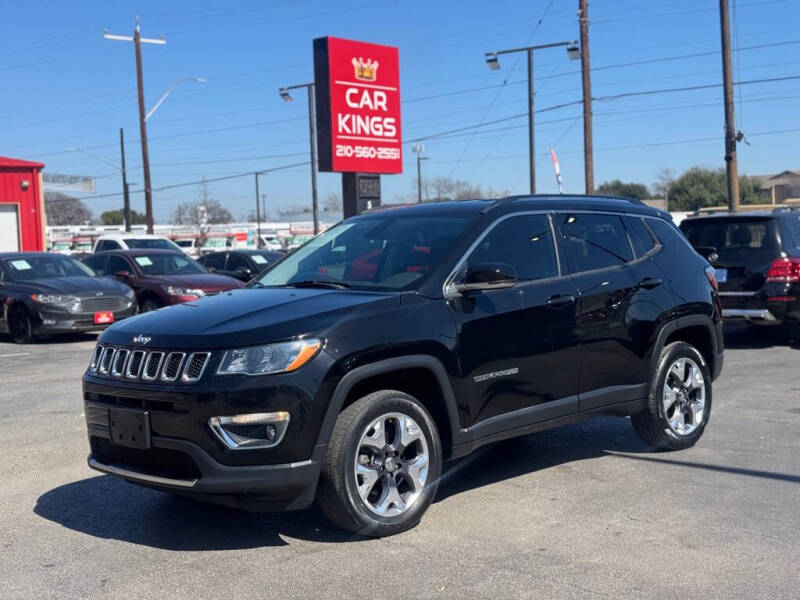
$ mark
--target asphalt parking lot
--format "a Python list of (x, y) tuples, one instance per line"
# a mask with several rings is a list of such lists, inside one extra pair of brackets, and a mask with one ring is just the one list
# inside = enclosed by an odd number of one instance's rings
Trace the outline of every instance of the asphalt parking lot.
[(255, 515), (173, 497), (118, 481), (89, 470), (79, 382), (95, 340), (89, 335), (18, 347), (0, 336), (0, 422), (6, 437), (0, 456), (0, 578), (3, 598), (263, 597), (274, 598), (349, 597), (462, 598), (466, 597), (761, 598), (798, 598), (800, 576), (800, 349), (774, 343), (770, 337), (741, 330), (728, 335), (724, 374), (715, 386), (710, 425), (697, 447), (680, 453), (653, 453), (638, 440), (626, 419), (599, 419), (491, 446), (470, 458), (448, 466), (438, 498), (418, 528), (383, 540), (365, 540), (333, 529), (315, 509), (298, 513)]

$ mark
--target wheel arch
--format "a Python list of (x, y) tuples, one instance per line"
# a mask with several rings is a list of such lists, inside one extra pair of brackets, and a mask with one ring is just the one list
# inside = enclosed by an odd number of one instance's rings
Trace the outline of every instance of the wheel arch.
[(654, 374), (658, 366), (658, 361), (664, 346), (677, 341), (687, 342), (697, 348), (706, 362), (711, 373), (718, 373), (716, 362), (721, 359), (714, 324), (710, 317), (703, 315), (689, 315), (670, 321), (663, 325), (657, 337), (650, 363), (650, 377)]
[(443, 459), (450, 456), (453, 445), (459, 443), (463, 435), (459, 427), (458, 414), (455, 396), (445, 369), (441, 362), (433, 356), (420, 354), (403, 356), (379, 361), (358, 367), (344, 375), (335, 388), (324, 417), (317, 441), (318, 444), (327, 444), (330, 439), (337, 417), (346, 407), (368, 393), (382, 389), (395, 389), (409, 394), (421, 402), (431, 414), (437, 426), (442, 443)]

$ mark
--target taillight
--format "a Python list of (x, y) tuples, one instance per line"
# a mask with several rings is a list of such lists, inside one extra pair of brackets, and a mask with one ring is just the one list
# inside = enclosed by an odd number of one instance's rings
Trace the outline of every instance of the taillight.
[(795, 283), (800, 282), (800, 258), (792, 257), (784, 257), (775, 260), (770, 266), (766, 278), (766, 282), (778, 282)]
[(705, 268), (705, 272), (711, 286), (716, 290), (718, 290), (718, 284), (716, 279), (714, 267), (708, 266)]

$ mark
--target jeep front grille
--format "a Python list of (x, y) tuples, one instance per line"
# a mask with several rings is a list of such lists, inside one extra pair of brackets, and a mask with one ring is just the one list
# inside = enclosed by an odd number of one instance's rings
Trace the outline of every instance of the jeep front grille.
[(109, 346), (98, 344), (92, 354), (88, 372), (96, 376), (144, 382), (178, 382), (186, 384), (195, 383), (201, 379), (211, 358), (212, 352), (189, 352), (154, 350)]

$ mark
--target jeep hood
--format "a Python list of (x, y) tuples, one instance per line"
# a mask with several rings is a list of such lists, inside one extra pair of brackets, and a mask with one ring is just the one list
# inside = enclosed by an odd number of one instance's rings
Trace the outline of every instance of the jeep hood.
[(145, 347), (152, 348), (217, 349), (261, 344), (307, 335), (323, 335), (332, 324), (364, 311), (377, 310), (400, 304), (400, 296), (395, 294), (360, 292), (346, 290), (282, 288), (266, 289), (251, 288), (230, 291), (214, 296), (146, 313), (118, 322), (106, 330), (100, 337), (100, 342), (133, 346), (133, 338), (140, 335), (151, 338)]

